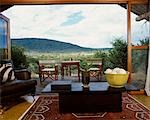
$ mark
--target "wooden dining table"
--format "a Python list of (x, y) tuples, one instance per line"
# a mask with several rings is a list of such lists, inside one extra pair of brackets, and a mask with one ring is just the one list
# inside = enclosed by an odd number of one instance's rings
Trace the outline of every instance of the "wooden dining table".
[(61, 61), (61, 75), (63, 80), (64, 78), (64, 71), (65, 67), (67, 67), (76, 66), (78, 71), (78, 79), (80, 82), (80, 61)]

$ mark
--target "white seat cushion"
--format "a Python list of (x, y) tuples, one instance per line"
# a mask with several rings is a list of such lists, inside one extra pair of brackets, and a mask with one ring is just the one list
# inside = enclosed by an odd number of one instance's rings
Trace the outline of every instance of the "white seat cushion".
[(99, 71), (101, 69), (97, 68), (91, 68), (88, 70), (93, 71)]
[(42, 69), (42, 72), (51, 72), (55, 71), (55, 68), (46, 68)]

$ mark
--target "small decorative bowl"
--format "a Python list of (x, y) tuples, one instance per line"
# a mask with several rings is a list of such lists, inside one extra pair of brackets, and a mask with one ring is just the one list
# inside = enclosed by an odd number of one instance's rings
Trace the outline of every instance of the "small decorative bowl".
[(129, 72), (126, 73), (128, 74), (106, 74), (106, 79), (110, 86), (112, 87), (119, 88), (124, 87), (124, 86), (127, 82), (129, 76)]

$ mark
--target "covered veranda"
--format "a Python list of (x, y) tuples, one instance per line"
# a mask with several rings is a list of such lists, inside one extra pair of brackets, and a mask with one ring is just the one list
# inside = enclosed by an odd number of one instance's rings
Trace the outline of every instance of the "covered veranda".
[[(82, 0), (84, 1), (76, 0), (69, 0), (65, 1), (61, 0), (49, 0), (51, 1), (45, 0), (21, 0), (23, 1), (17, 0), (6, 0), (8, 1), (2, 0), (1, 3), (1, 12), (5, 10), (14, 5), (36, 5), (41, 4), (39, 5), (52, 4), (118, 4), (127, 9), (127, 33), (128, 51), (128, 56), (127, 61), (128, 59), (128, 65), (127, 67), (129, 72), (132, 73), (132, 50), (137, 49), (148, 49), (148, 46), (132, 46), (131, 31), (132, 30), (131, 25), (131, 12), (135, 13), (136, 14), (140, 16), (136, 18), (138, 19), (136, 20), (140, 20), (145, 19), (149, 21), (149, 16), (150, 2), (147, 0), (97, 0)], [(7, 46), (9, 46), (7, 50), (5, 51), (7, 55), (6, 55), (9, 60), (11, 58), (11, 54), (10, 45)], [(130, 78), (128, 82), (131, 82), (131, 75)], [(8, 36), (8, 41), (10, 40), (10, 36)], [(7, 43), (10, 44), (10, 42)]]
[[(0, 11), (6, 10), (8, 8), (14, 5), (25, 5), (36, 4), (34, 5), (41, 4), (60, 4), (85, 3), (104, 4), (102, 3), (111, 4), (118, 4), (126, 8), (127, 8), (127, 26), (128, 50), (128, 71), (132, 72), (132, 50), (137, 49), (147, 49), (150, 47), (148, 46), (132, 46), (131, 43), (132, 42), (131, 35), (131, 11), (135, 13), (140, 16), (136, 19), (145, 19), (149, 20), (150, 13), (149, 15), (150, 7), (150, 2), (147, 1), (149, 0), (81, 0), (83, 1), (77, 0), (41, 0), (5, 0), (1, 0), (0, 7)], [(146, 87), (146, 91), (147, 95), (150, 95), (150, 75), (148, 74), (147, 73)], [(10, 45), (5, 51), (7, 58), (9, 59), (11, 58)], [(144, 103), (147, 101), (149, 101), (149, 98), (144, 96), (142, 96), (143, 102)], [(12, 116), (10, 117), (11, 119), (13, 115), (14, 117), (14, 111), (18, 114), (17, 112), (21, 112), (19, 111), (16, 112), (16, 109), (17, 107), (15, 107), (14, 110), (9, 110), (12, 112)], [(150, 73), (150, 67), (149, 65), (147, 72), (148, 73)], [(139, 101), (141, 98), (140, 96), (134, 96), (140, 99), (138, 99)], [(148, 63), (150, 66), (150, 53), (149, 56), (149, 63)], [(8, 36), (8, 41), (10, 40), (10, 36)], [(131, 82), (132, 79), (131, 79), (127, 82)], [(137, 94), (141, 93), (141, 91), (140, 90)], [(20, 108), (20, 106), (18, 107), (19, 108)], [(7, 113), (6, 116), (8, 115)], [(9, 115), (11, 115), (10, 113)], [(7, 116), (6, 118), (8, 118)], [(142, 92), (143, 94), (143, 91)]]

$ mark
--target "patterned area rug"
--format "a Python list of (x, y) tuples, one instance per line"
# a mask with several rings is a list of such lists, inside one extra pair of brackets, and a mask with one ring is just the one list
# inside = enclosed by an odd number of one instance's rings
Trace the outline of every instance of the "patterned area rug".
[(40, 96), (33, 104), (22, 116), (19, 120), (150, 120), (150, 110), (143, 105), (132, 97), (131, 95), (127, 94), (123, 94), (122, 101), (122, 108), (123, 108), (122, 112), (109, 112), (91, 113), (87, 113), (83, 114), (77, 113), (60, 114), (59, 111), (58, 96), (54, 95), (46, 96)]

